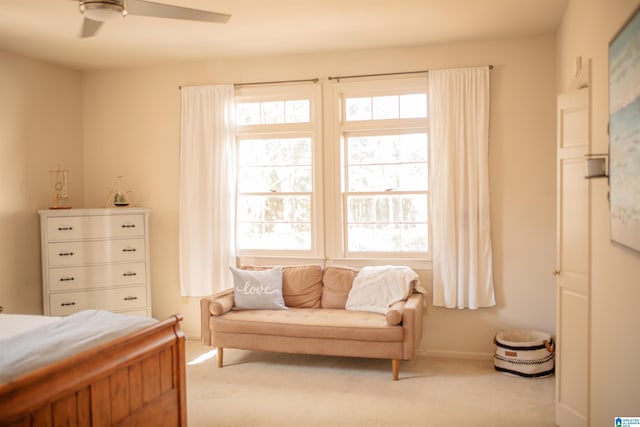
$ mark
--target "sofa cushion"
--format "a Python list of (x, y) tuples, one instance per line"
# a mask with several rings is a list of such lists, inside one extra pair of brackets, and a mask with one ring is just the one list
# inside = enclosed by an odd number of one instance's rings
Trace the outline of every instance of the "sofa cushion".
[(312, 265), (310, 266), (289, 266), (283, 268), (283, 294), (286, 307), (307, 308), (318, 308), (321, 306), (322, 290), (323, 292), (322, 283), (323, 274), (321, 266)]
[(346, 267), (326, 267), (324, 271), (323, 279), (322, 308), (329, 308), (344, 309), (354, 280), (358, 273), (357, 269)]
[(241, 310), (254, 309), (286, 309), (283, 298), (282, 291), (282, 267), (277, 267), (269, 270), (251, 271), (230, 267), (233, 276), (234, 286), (234, 307)]
[(348, 311), (343, 309), (320, 309), (292, 308), (286, 311), (278, 310), (258, 310), (232, 311), (220, 316), (210, 318), (210, 326), (214, 332), (238, 334), (256, 334), (268, 336), (281, 336), (301, 338), (320, 338), (365, 341), (397, 342), (403, 340), (403, 326), (392, 326), (388, 325), (384, 315), (367, 312)]
[[(323, 273), (320, 265), (309, 265), (307, 266), (286, 266), (282, 268), (283, 292), (284, 303), (287, 307), (310, 308), (316, 308), (321, 306), (322, 290), (322, 277)], [(242, 270), (255, 271), (260, 271), (274, 268), (265, 266), (242, 266)]]

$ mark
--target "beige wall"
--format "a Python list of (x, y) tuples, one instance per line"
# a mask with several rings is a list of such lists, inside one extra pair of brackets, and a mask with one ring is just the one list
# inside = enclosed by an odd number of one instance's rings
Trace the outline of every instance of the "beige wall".
[[(637, 358), (640, 353), (640, 335), (637, 305), (640, 300), (640, 254), (615, 245), (610, 242), (607, 194), (608, 189), (606, 180), (591, 180), (591, 214), (592, 262), (591, 303), (590, 420), (592, 426), (612, 425), (614, 416), (638, 416), (640, 409), (637, 386), (640, 382), (640, 365)], [(608, 121), (608, 44), (622, 25), (640, 3), (638, 0), (572, 0), (565, 14), (557, 39), (558, 71), (558, 93), (567, 90), (572, 79), (574, 61), (577, 56), (583, 56), (583, 62), (590, 58), (592, 63), (592, 120), (591, 129), (593, 153), (608, 153), (607, 125)]]
[[(492, 338), (497, 330), (514, 327), (534, 328), (554, 332), (555, 306), (553, 281), (549, 273), (554, 266), (555, 152), (555, 41), (553, 37), (408, 48), (209, 62), (145, 68), (88, 72), (83, 75), (83, 120), (85, 195), (86, 207), (101, 206), (116, 175), (123, 175), (134, 191), (139, 204), (151, 208), (151, 247), (153, 310), (156, 317), (163, 318), (177, 311), (185, 315), (184, 329), (190, 336), (199, 336), (199, 307), (196, 301), (179, 297), (178, 268), (178, 167), (180, 100), (179, 85), (264, 81), (320, 77), (325, 85), (327, 76), (490, 64), (496, 65), (491, 75), (492, 107), (490, 152), (491, 192), (497, 308), (474, 311), (464, 311), (429, 308), (425, 323), (423, 349), (430, 353), (486, 356), (493, 351)], [(425, 283), (430, 284), (430, 272), (422, 272)]]
[(49, 170), (56, 169), (58, 165), (69, 170), (69, 188), (72, 204), (80, 207), (83, 203), (83, 185), (81, 131), (82, 122), (80, 73), (64, 68), (6, 52), (0, 50), (0, 192), (2, 199), (0, 206), (0, 306), (5, 306), (5, 313), (42, 313), (39, 220), (36, 210), (47, 208), (52, 192)]

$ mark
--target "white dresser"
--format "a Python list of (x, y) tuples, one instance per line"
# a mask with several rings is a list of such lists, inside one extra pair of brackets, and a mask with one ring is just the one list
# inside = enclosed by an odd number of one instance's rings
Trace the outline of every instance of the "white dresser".
[(66, 315), (86, 309), (99, 309), (151, 317), (150, 273), (149, 260), (149, 210), (142, 208), (127, 208), (40, 210), (41, 230), (44, 315)]

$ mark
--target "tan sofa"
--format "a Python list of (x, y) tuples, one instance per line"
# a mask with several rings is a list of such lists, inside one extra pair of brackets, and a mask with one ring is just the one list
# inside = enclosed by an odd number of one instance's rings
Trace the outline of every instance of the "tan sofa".
[(357, 274), (357, 270), (339, 267), (296, 266), (283, 268), (283, 296), (287, 310), (234, 310), (234, 288), (229, 289), (201, 299), (201, 340), (204, 345), (217, 347), (218, 367), (223, 367), (223, 348), (293, 353), (391, 359), (393, 379), (398, 379), (400, 361), (414, 359), (422, 336), (423, 294), (413, 293), (406, 300), (395, 303), (386, 315), (369, 312), (345, 310), (345, 306), (353, 280)]

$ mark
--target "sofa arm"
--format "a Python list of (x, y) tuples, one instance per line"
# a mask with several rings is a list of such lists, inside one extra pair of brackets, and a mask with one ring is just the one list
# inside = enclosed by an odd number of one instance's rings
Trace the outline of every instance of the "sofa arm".
[(404, 347), (403, 351), (404, 355), (404, 360), (412, 360), (415, 356), (422, 337), (424, 304), (423, 306), (424, 295), (420, 293), (413, 293), (405, 302), (402, 313), (402, 322), (404, 337)]
[(204, 297), (200, 299), (201, 317), (201, 343), (206, 346), (210, 346), (211, 344), (210, 317), (221, 315), (231, 310), (234, 304), (234, 289), (230, 288), (216, 293), (210, 296)]

